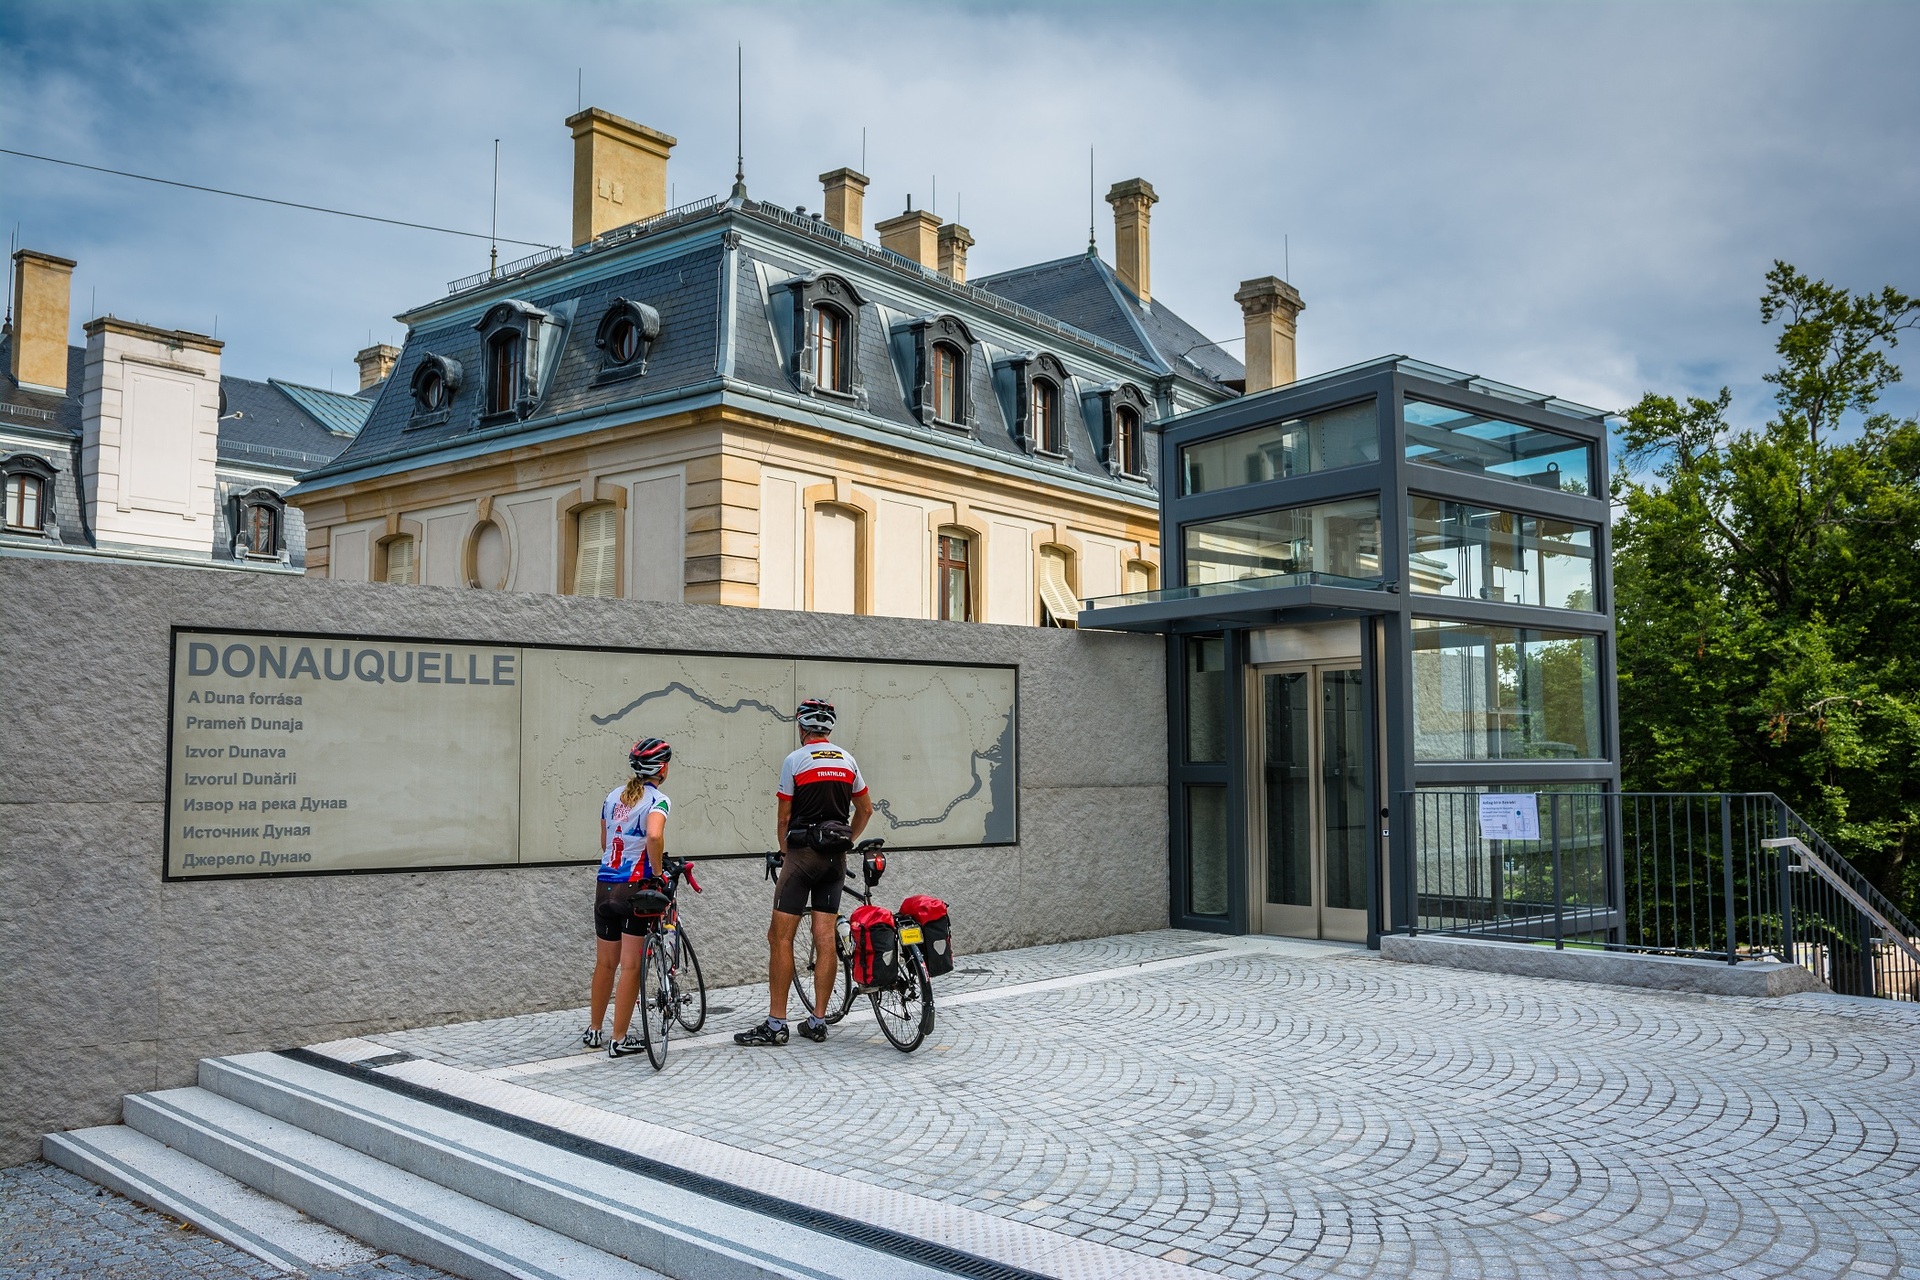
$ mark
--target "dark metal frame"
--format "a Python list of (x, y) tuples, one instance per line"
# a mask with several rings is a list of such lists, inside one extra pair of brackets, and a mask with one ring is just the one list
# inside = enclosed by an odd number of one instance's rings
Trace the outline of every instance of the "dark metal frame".
[[(1404, 797), (1420, 786), (1495, 786), (1587, 782), (1617, 792), (1619, 748), (1605, 422), (1554, 409), (1545, 401), (1527, 403), (1408, 370), (1396, 358), (1351, 370), (1346, 375), (1246, 397), (1159, 423), (1163, 585), (1186, 587), (1185, 528), (1218, 518), (1379, 494), (1381, 506), (1381, 587), (1370, 591), (1306, 579), (1266, 590), (1104, 608), (1082, 620), (1086, 625), (1166, 632), (1169, 638), (1170, 918), (1180, 927), (1230, 932), (1254, 929), (1245, 856), (1230, 857), (1227, 917), (1195, 916), (1187, 899), (1187, 785), (1218, 782), (1228, 786), (1228, 848), (1246, 851), (1253, 770), (1245, 721), (1247, 633), (1261, 627), (1348, 618), (1362, 621), (1362, 666), (1369, 704), (1376, 768), (1369, 784), (1386, 846), (1386, 874), (1370, 859), (1370, 942), (1413, 915), (1412, 851), (1402, 832), (1408, 817)], [(1429, 761), (1415, 759), (1413, 687), (1414, 618), (1583, 633), (1597, 638), (1602, 758)], [(1409, 493), (1593, 526), (1596, 608), (1584, 611), (1416, 594), (1409, 589)], [(1369, 399), (1375, 403), (1379, 448), (1375, 461), (1186, 496), (1179, 493), (1180, 451), (1186, 445)], [(1408, 397), (1560, 433), (1589, 445), (1591, 493), (1578, 495), (1407, 460), (1404, 405)], [(1223, 635), (1227, 654), (1228, 763), (1221, 766), (1191, 766), (1184, 761), (1186, 722), (1183, 637), (1200, 633)]]

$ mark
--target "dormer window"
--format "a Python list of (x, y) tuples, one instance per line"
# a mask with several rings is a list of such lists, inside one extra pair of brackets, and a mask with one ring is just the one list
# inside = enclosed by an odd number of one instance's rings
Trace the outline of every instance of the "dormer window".
[(539, 404), (562, 326), (559, 318), (524, 301), (511, 299), (496, 303), (474, 327), (481, 335), (486, 370), (481, 413), (482, 421), (530, 417)]
[[(859, 407), (865, 407), (865, 396), (859, 380), (858, 358), (861, 312), (864, 301), (850, 282), (839, 276), (824, 273), (789, 280), (784, 287), (790, 291), (792, 330), (787, 362), (788, 372), (802, 391), (853, 398)], [(783, 314), (788, 303), (781, 303)]]
[(1145, 393), (1135, 384), (1128, 382), (1098, 387), (1081, 401), (1095, 440), (1102, 442), (1104, 459), (1108, 472), (1117, 477), (1146, 480), (1144, 425), (1149, 416), (1150, 403)]
[(1048, 378), (1034, 378), (1031, 387), (1031, 437), (1035, 451), (1058, 454), (1062, 453), (1060, 425), (1060, 395), (1058, 385)]
[(234, 538), (233, 553), (235, 559), (280, 559), (285, 549), (284, 503), (279, 494), (270, 489), (257, 488), (234, 499)]
[(459, 362), (440, 355), (428, 354), (415, 369), (411, 381), (411, 389), (415, 405), (413, 426), (425, 426), (446, 421), (462, 380), (462, 367)]
[(914, 415), (924, 424), (966, 429), (972, 415), (969, 393), (969, 360), (976, 340), (964, 322), (954, 315), (924, 315), (895, 330), (895, 353), (906, 379)]
[(5, 481), (5, 524), (10, 531), (39, 533), (42, 529), (45, 485), (40, 477), (21, 472), (8, 475)]
[(934, 416), (938, 419), (951, 422), (960, 419), (959, 402), (960, 370), (963, 358), (954, 347), (946, 343), (936, 343), (933, 349), (932, 372), (932, 405)]
[(524, 337), (511, 329), (495, 333), (488, 341), (487, 360), (486, 414), (491, 415), (513, 414), (524, 375)]
[(1140, 457), (1140, 414), (1129, 406), (1122, 406), (1116, 409), (1114, 419), (1114, 458), (1120, 473), (1138, 476), (1141, 472)]
[(837, 306), (824, 303), (813, 307), (814, 323), (813, 328), (815, 355), (814, 379), (819, 388), (845, 394), (849, 389), (847, 352), (849, 324), (847, 314)]
[(995, 367), (995, 382), (1013, 427), (1014, 440), (1027, 451), (1058, 458), (1068, 454), (1064, 396), (1071, 383), (1067, 370), (1057, 356), (1044, 352), (1015, 355)]
[(45, 535), (53, 521), (52, 503), (54, 470), (43, 458), (31, 453), (18, 453), (0, 459), (0, 521), (8, 533)]
[(596, 346), (603, 354), (603, 366), (597, 382), (607, 382), (642, 376), (647, 372), (651, 351), (660, 334), (660, 316), (652, 306), (617, 297), (602, 319), (596, 338)]

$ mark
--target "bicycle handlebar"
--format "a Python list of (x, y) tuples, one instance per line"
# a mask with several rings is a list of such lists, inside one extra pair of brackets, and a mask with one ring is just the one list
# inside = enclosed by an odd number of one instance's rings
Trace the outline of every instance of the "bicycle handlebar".
[(676, 881), (683, 876), (691, 888), (697, 893), (704, 893), (693, 871), (694, 863), (693, 859), (677, 859), (663, 854), (663, 867), (671, 882)]

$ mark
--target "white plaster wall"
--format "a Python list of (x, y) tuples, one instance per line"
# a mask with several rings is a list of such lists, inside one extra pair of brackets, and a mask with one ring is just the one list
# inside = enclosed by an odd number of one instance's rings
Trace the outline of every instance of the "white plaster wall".
[(463, 559), (464, 540), (474, 521), (473, 504), (463, 503), (453, 506), (415, 513), (408, 516), (420, 523), (424, 531), (416, 577), (421, 585), (465, 587)]
[(857, 531), (856, 516), (842, 509), (833, 507), (819, 507), (813, 511), (813, 609), (822, 612), (852, 614), (856, 608), (856, 563)]
[(1031, 535), (1041, 526), (1007, 517), (995, 515), (988, 519), (986, 556), (988, 565), (986, 622), (1016, 625), (1032, 625), (1038, 618), (1037, 590)]
[(629, 499), (625, 534), (626, 596), (630, 599), (669, 602), (681, 601), (684, 591), (686, 500), (685, 470), (683, 466), (606, 477), (609, 482), (627, 486)]
[(875, 536), (873, 613), (883, 616), (923, 618), (932, 617), (931, 567), (932, 555), (928, 525), (929, 503), (884, 493), (878, 498)]
[(547, 489), (504, 496), (493, 503), (493, 515), (507, 534), (511, 560), (506, 582), (506, 590), (554, 593), (560, 590), (557, 499), (560, 489)]
[(372, 558), (373, 540), (376, 530), (385, 528), (383, 523), (338, 527), (331, 535), (327, 577), (334, 580), (360, 582), (369, 581), (372, 575)]
[(215, 531), (220, 356), (216, 353), (174, 346), (156, 339), (104, 329), (89, 336), (82, 389), (82, 488), (95, 535), (102, 543), (142, 546), (211, 556)]
[(1083, 546), (1079, 569), (1080, 576), (1079, 593), (1083, 599), (1118, 594), (1124, 589), (1123, 568), (1124, 560), (1131, 548), (1117, 541), (1086, 533), (1079, 533)]

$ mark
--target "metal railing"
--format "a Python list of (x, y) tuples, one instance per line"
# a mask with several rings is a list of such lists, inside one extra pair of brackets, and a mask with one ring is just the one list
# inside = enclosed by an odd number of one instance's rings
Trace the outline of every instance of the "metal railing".
[(1840, 993), (1920, 1001), (1920, 929), (1778, 797), (1770, 793), (1652, 793), (1542, 792), (1536, 796), (1538, 837), (1489, 839), (1480, 828), (1480, 792), (1424, 789), (1401, 794), (1411, 843), (1413, 904), (1407, 932), (1440, 932), (1537, 945), (1639, 952), (1740, 962), (1766, 960), (1801, 964)]

